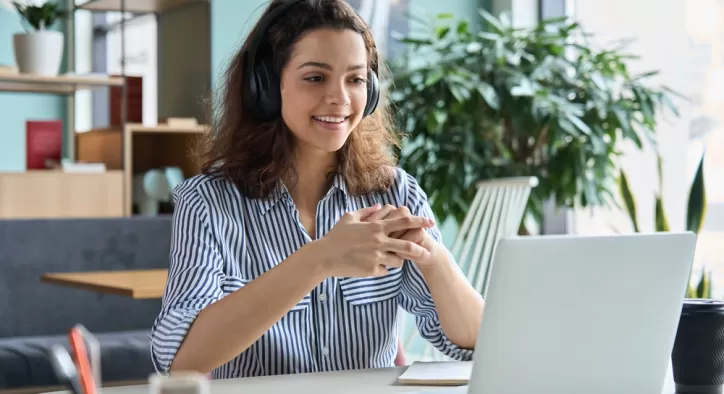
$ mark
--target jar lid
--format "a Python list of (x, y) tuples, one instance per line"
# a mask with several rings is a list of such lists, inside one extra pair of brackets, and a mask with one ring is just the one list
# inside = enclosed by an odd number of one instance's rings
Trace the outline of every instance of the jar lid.
[(711, 314), (724, 315), (724, 300), (706, 299), (698, 299), (688, 298), (684, 300), (682, 314)]

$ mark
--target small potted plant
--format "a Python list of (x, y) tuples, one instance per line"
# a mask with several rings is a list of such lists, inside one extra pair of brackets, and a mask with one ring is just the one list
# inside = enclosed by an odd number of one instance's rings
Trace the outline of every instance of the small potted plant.
[(62, 60), (64, 48), (64, 33), (52, 29), (58, 20), (64, 17), (66, 13), (59, 6), (56, 2), (41, 0), (27, 0), (19, 1), (5, 2), (6, 7), (13, 9), (19, 14), (26, 32), (13, 34), (13, 46), (15, 58), (19, 72), (23, 73), (47, 76), (54, 76), (58, 74)]
[[(711, 272), (705, 268), (699, 278), (688, 286), (683, 304), (672, 353), (672, 364), (676, 393), (724, 393), (724, 301), (712, 299)], [(686, 230), (699, 234), (706, 215), (706, 191), (704, 181), (704, 156), (703, 154), (690, 189), (686, 217)], [(636, 206), (625, 175), (622, 172), (619, 182), (621, 194), (635, 231), (640, 231), (636, 217)], [(668, 221), (664, 212), (661, 194), (661, 162), (659, 158), (659, 192), (656, 196), (655, 205), (655, 222), (654, 231), (669, 231)]]

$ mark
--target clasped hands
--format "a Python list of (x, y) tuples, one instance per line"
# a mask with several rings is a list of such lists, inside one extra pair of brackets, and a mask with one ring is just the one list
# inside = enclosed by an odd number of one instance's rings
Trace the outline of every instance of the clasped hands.
[(435, 226), (431, 219), (414, 215), (404, 206), (398, 208), (391, 205), (381, 206), (377, 204), (371, 207), (361, 209), (357, 211), (345, 213), (339, 221), (320, 241), (325, 244), (324, 263), (331, 276), (344, 277), (362, 277), (387, 275), (389, 268), (401, 267), (405, 260), (410, 260), (419, 265), (431, 264), (439, 246), (428, 234), (425, 229)]

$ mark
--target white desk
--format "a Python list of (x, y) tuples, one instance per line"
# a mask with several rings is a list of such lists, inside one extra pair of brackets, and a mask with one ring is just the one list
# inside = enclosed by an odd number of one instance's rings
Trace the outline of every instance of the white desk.
[[(397, 384), (397, 379), (407, 367), (390, 368), (361, 370), (272, 376), (235, 379), (210, 380), (211, 394), (232, 394), (251, 393), (274, 394), (336, 394), (340, 393), (351, 394), (392, 394), (436, 390), (442, 387), (420, 386), (406, 386)], [(100, 394), (149, 394), (148, 386), (143, 385), (104, 388)], [(662, 394), (674, 394), (673, 380), (669, 369), (664, 389)], [(61, 391), (48, 394), (67, 394), (67, 392)]]
[[(216, 380), (210, 380), (211, 394), (237, 394), (244, 393), (287, 394), (291, 393), (298, 394), (336, 394), (340, 393), (351, 394), (392, 394), (437, 389), (441, 387), (417, 386), (405, 386), (397, 384), (397, 379), (404, 371), (406, 367), (391, 368), (299, 374)], [(106, 387), (98, 394), (149, 394), (147, 385)], [(69, 391), (58, 391), (47, 394), (67, 394)]]

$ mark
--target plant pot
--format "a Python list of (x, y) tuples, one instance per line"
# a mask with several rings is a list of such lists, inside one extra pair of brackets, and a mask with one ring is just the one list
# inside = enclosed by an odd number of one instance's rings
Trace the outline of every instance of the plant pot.
[(708, 394), (720, 393), (724, 392), (724, 301), (705, 299), (685, 299), (679, 323), (672, 354), (672, 363), (674, 379), (677, 393)]
[(61, 32), (49, 30), (42, 30), (25, 33), (14, 34), (13, 39), (13, 46), (16, 63), (20, 73), (24, 73), (45, 76), (54, 76), (58, 74), (63, 56), (64, 46), (64, 36)]

